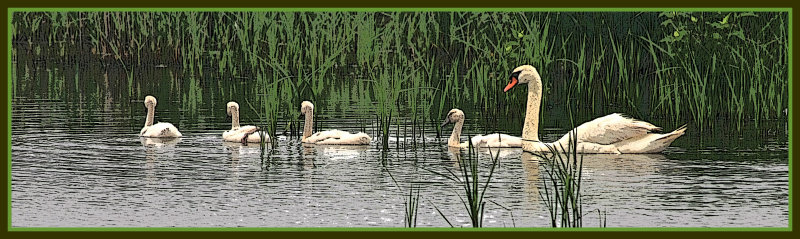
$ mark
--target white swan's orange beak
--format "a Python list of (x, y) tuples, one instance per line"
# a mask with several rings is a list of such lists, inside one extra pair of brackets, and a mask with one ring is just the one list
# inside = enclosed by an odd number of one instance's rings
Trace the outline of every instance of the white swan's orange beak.
[(517, 72), (513, 72), (510, 76), (511, 82), (504, 88), (504, 92), (506, 92), (510, 90), (512, 88), (519, 83), (519, 82), (518, 78), (521, 73), (521, 71), (515, 71)]
[(504, 88), (504, 92), (506, 92), (508, 91), (516, 85), (518, 84), (518, 79), (514, 76), (511, 77), (511, 82)]

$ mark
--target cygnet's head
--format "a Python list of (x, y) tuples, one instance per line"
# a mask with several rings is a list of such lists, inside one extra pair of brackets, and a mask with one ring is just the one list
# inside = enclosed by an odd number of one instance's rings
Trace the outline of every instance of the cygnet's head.
[(234, 112), (238, 112), (239, 108), (239, 107), (238, 103), (231, 101), (232, 102), (228, 102), (227, 105), (226, 110), (227, 108), (227, 114), (228, 116), (232, 116)]
[(145, 107), (155, 107), (157, 103), (156, 98), (148, 95), (149, 96), (146, 96), (144, 101)]
[(443, 127), (449, 123), (455, 123), (461, 121), (463, 121), (465, 118), (463, 111), (462, 111), (458, 109), (451, 109), (453, 110), (449, 111), (442, 124), (441, 127)]
[(301, 105), (301, 110), (300, 108), (301, 115), (308, 115), (313, 113), (313, 111), (314, 105), (309, 101), (303, 101)]

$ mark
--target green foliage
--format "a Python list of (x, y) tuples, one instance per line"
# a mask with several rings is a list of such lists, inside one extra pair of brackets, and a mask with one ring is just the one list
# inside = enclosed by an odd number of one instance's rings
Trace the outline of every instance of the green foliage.
[(551, 224), (552, 227), (582, 227), (583, 208), (581, 190), (583, 154), (578, 159), (577, 146), (577, 133), (573, 131), (570, 135), (568, 144), (565, 149), (564, 145), (547, 145), (549, 152), (541, 154), (533, 154), (541, 159), (546, 173), (546, 177), (543, 181), (544, 194), (540, 191), (540, 197), (544, 203), (550, 214)]
[[(12, 17), (12, 45), (17, 54), (44, 55), (61, 59), (91, 59), (90, 64), (122, 68), (126, 77), (110, 79), (110, 85), (128, 87), (119, 97), (137, 97), (156, 90), (154, 80), (145, 75), (155, 64), (177, 69), (169, 88), (182, 92), (180, 98), (189, 101), (188, 112), (196, 114), (197, 105), (209, 100), (228, 101), (237, 97), (258, 98), (253, 104), (270, 112), (280, 108), (278, 115), (295, 123), (299, 103), (304, 100), (327, 100), (332, 89), (355, 88), (359, 96), (349, 98), (375, 110), (387, 138), (394, 117), (408, 112), (413, 121), (421, 124), (440, 118), (448, 109), (474, 107), (488, 125), (508, 125), (505, 130), (520, 131), (526, 95), (523, 91), (501, 92), (510, 70), (519, 65), (530, 64), (538, 69), (544, 83), (543, 108), (561, 109), (570, 99), (580, 102), (579, 112), (589, 118), (615, 111), (621, 111), (665, 126), (696, 122), (704, 129), (714, 125), (714, 119), (726, 119), (740, 126), (746, 122), (785, 117), (784, 111), (788, 106), (788, 15), (784, 12), (622, 12), (616, 13), (560, 12), (86, 12), (15, 12)], [(87, 86), (77, 81), (53, 84), (45, 83), (48, 91), (76, 90)], [(272, 91), (281, 102), (267, 106), (269, 98), (249, 96)], [(14, 91), (26, 92), (39, 85), (14, 83)]]

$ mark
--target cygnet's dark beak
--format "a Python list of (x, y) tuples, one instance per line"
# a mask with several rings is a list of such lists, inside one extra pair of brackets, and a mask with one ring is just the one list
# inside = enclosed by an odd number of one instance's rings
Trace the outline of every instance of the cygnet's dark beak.
[(450, 123), (449, 114), (448, 117), (446, 117), (441, 125), (441, 127), (443, 127)]

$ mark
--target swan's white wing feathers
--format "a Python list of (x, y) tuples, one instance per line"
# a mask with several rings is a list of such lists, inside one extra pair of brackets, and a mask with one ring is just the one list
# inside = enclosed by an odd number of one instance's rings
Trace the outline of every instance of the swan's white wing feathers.
[(247, 132), (255, 132), (259, 129), (255, 126), (251, 125), (247, 125), (245, 126), (241, 126), (238, 130), (238, 131)]
[(521, 147), (521, 141), (522, 141), (520, 137), (511, 136), (506, 134), (502, 134), (494, 133), (496, 134), (482, 135), (478, 135), (474, 136), (471, 140), (474, 147), (493, 147), (491, 148), (498, 147), (502, 148), (513, 147)]
[(347, 132), (339, 130), (329, 130), (327, 131), (318, 132), (306, 138), (303, 142), (307, 143), (320, 144), (352, 145), (367, 145), (371, 141), (371, 137), (366, 134), (361, 132), (354, 134)]
[[(656, 131), (660, 131), (660, 128), (646, 122), (626, 117), (618, 113), (614, 113), (582, 124), (575, 129), (573, 129), (570, 133), (577, 129), (578, 142), (589, 142), (599, 144), (611, 144), (633, 138), (641, 137), (650, 132)], [(561, 142), (569, 139), (569, 132), (558, 141)]]
[[(241, 139), (247, 134), (249, 134), (247, 142), (254, 143), (260, 143), (261, 139), (260, 135), (257, 133), (258, 129), (256, 126), (248, 125), (246, 126), (242, 126), (234, 130), (225, 131), (222, 136), (225, 141), (234, 142), (241, 142)], [(269, 135), (266, 135), (265, 140), (269, 142)]]
[(140, 132), (140, 136), (147, 137), (181, 137), (182, 135), (175, 126), (170, 123), (160, 122), (161, 123), (154, 124), (148, 127), (144, 127)]

